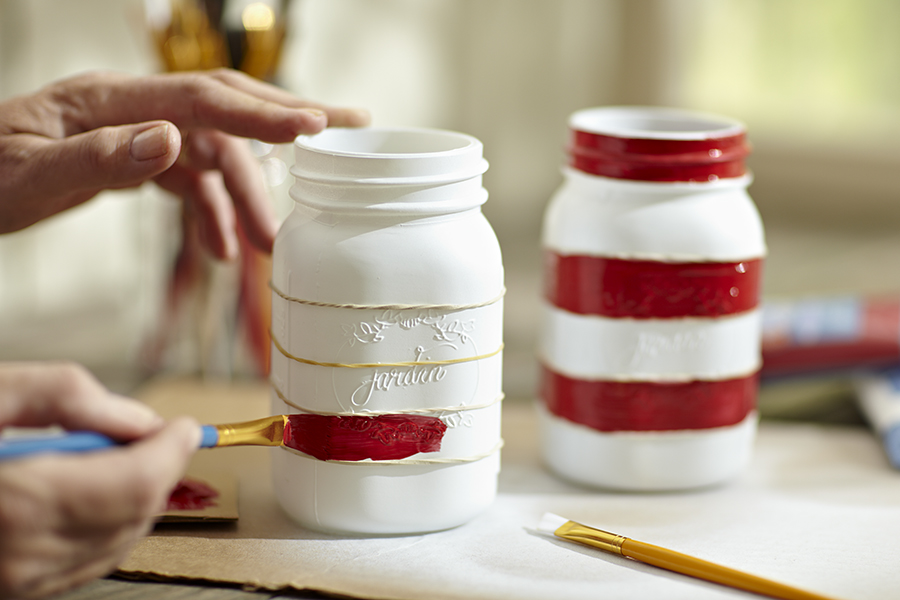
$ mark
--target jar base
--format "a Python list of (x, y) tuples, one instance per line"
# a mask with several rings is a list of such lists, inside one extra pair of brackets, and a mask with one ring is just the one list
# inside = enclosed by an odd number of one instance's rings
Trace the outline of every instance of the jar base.
[(542, 441), (542, 454), (546, 465), (560, 477), (586, 486), (624, 491), (673, 491), (706, 487), (724, 483), (740, 474), (749, 463), (756, 432), (758, 416), (754, 410), (741, 422), (734, 426), (711, 429), (668, 432), (601, 432), (553, 415), (539, 401), (537, 405)]
[(277, 448), (273, 457), (273, 481), (276, 497), (287, 514), (302, 526), (320, 531), (343, 534), (386, 535), (425, 533), (449, 529), (466, 523), (487, 509), (495, 498), (500, 464), (499, 452), (474, 462), (443, 465), (387, 465), (374, 463), (349, 465), (325, 462)]

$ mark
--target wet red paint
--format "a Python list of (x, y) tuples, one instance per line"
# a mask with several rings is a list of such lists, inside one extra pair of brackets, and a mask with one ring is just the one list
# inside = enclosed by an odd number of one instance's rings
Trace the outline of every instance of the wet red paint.
[(705, 182), (716, 179), (740, 177), (746, 173), (745, 159), (751, 151), (744, 133), (730, 136), (697, 140), (682, 140), (639, 138), (624, 138), (574, 130), (568, 150), (571, 167), (587, 173), (614, 178), (633, 180), (667, 182), (684, 181)]
[(185, 478), (180, 481), (170, 495), (167, 506), (167, 511), (181, 510), (201, 510), (209, 507), (216, 506), (215, 499), (219, 496), (219, 492), (204, 482), (195, 479)]
[(366, 459), (379, 460), (393, 460), (406, 458), (415, 454), (439, 451), (447, 426), (437, 417), (414, 415), (344, 416), (330, 416), (310, 414), (289, 415), (289, 425), (285, 430), (284, 445), (321, 460), (336, 460), (357, 461)]
[(648, 318), (715, 317), (740, 313), (756, 308), (760, 300), (761, 259), (732, 262), (683, 263), (605, 258), (597, 256), (562, 255), (548, 250), (545, 254), (545, 297), (553, 305), (573, 313), (618, 318)]
[(543, 366), (542, 381), (542, 397), (549, 411), (558, 416), (600, 431), (663, 431), (712, 428), (734, 425), (742, 421), (755, 407), (758, 379), (757, 375), (718, 381), (658, 382), (627, 382), (603, 380), (582, 380), (564, 376)]

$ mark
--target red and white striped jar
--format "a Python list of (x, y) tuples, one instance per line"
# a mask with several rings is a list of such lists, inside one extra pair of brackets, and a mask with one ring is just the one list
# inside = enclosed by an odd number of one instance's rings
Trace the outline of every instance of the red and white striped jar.
[(581, 110), (570, 117), (569, 165), (564, 169), (565, 181), (552, 200), (545, 215), (543, 242), (545, 260), (543, 312), (540, 347), (542, 370), (540, 413), (543, 457), (551, 469), (567, 479), (594, 486), (631, 490), (685, 489), (720, 483), (737, 475), (749, 461), (756, 428), (757, 375), (760, 365), (760, 275), (765, 246), (761, 217), (745, 189), (751, 180), (743, 162), (749, 151), (743, 124), (723, 117), (673, 109), (642, 107), (612, 107)]

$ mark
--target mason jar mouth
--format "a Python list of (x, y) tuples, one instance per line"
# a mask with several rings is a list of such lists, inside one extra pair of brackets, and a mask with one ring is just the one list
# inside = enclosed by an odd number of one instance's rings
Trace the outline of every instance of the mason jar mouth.
[(673, 108), (642, 106), (616, 106), (580, 110), (571, 115), (569, 122), (570, 129), (581, 132), (631, 139), (684, 140), (703, 140), (736, 136), (744, 133), (746, 129), (745, 125), (736, 119), (708, 113)]
[(744, 125), (735, 119), (675, 108), (627, 106), (591, 108), (576, 112), (569, 118), (570, 142), (567, 148), (570, 166), (585, 173), (620, 179), (666, 182), (701, 182), (740, 177), (746, 173), (745, 159), (750, 152)]
[(477, 139), (462, 133), (436, 129), (394, 128), (329, 128), (318, 134), (310, 136), (305, 135), (296, 137), (295, 143), (298, 147), (314, 152), (326, 153), (337, 156), (398, 159), (428, 155), (464, 152), (480, 143)]
[(312, 136), (298, 136), (294, 143), (295, 165), (289, 170), (296, 180), (289, 195), (297, 201), (318, 209), (343, 212), (436, 213), (456, 212), (482, 205), (488, 196), (482, 185), (482, 176), (488, 167), (481, 142), (470, 135), (447, 130), (420, 128), (332, 128)]

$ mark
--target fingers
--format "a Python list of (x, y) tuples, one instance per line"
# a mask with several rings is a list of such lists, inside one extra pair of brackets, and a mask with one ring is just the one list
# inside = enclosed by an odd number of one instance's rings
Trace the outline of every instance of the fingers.
[(363, 127), (369, 125), (371, 121), (370, 113), (366, 109), (331, 107), (317, 103), (307, 102), (308, 107), (316, 108), (325, 111), (328, 117), (328, 127)]
[(222, 173), (222, 179), (234, 205), (241, 226), (251, 244), (266, 253), (271, 253), (278, 229), (278, 221), (266, 188), (258, 160), (250, 153), (246, 141), (216, 132), (209, 132), (216, 153), (212, 156), (213, 163)]
[[(57, 456), (53, 464), (45, 466), (43, 473), (54, 480), (58, 490), (66, 490), (63, 502), (67, 521), (58, 525), (68, 535), (90, 536), (91, 532), (116, 527), (123, 523), (143, 523), (163, 510), (170, 493), (182, 476), (193, 453), (198, 449), (200, 441), (200, 428), (194, 419), (184, 417), (171, 421), (162, 429), (125, 447), (78, 456)], [(92, 484), (85, 487), (85, 476)]]
[(279, 226), (265, 187), (258, 161), (249, 152), (246, 141), (212, 130), (192, 131), (184, 140), (182, 156), (179, 163), (155, 179), (159, 185), (185, 199), (199, 222), (201, 241), (217, 258), (229, 260), (237, 257), (239, 247), (235, 227), (235, 213), (249, 241), (262, 252), (270, 253)]
[(266, 253), (271, 253), (279, 225), (266, 189), (259, 162), (248, 150), (246, 141), (216, 133), (215, 137), (219, 140), (216, 162), (223, 176), (223, 181), (231, 197), (244, 233), (253, 246)]
[[(256, 163), (245, 148), (230, 136), (254, 138), (270, 143), (288, 143), (300, 134), (316, 134), (327, 126), (358, 126), (368, 124), (370, 115), (364, 110), (335, 107), (303, 101), (280, 89), (236, 71), (222, 70), (208, 72), (176, 73), (138, 78), (112, 73), (90, 73), (52, 84), (34, 96), (13, 100), (8, 118), (0, 119), (0, 233), (16, 231), (87, 200), (103, 189), (132, 187), (154, 177), (165, 188), (189, 200), (190, 209), (198, 215), (205, 244), (217, 258), (235, 259), (238, 249), (234, 213), (252, 245), (269, 253), (278, 227)], [(182, 136), (194, 140), (181, 160)], [(221, 170), (221, 177), (196, 171)]]
[[(287, 143), (300, 134), (315, 134), (328, 125), (329, 114), (319, 108), (307, 108), (308, 104), (298, 100), (272, 86), (254, 81), (246, 75), (228, 71), (218, 71), (213, 74), (207, 72), (175, 73), (133, 79), (105, 73), (94, 73), (59, 82), (46, 91), (67, 108), (63, 115), (68, 133), (106, 126), (160, 119), (174, 122), (180, 129), (212, 128), (241, 137), (255, 138), (270, 143)], [(367, 122), (367, 112), (341, 109), (334, 112), (334, 118), (340, 122)]]
[(57, 194), (68, 189), (93, 189), (133, 186), (165, 170), (174, 163), (180, 153), (181, 135), (178, 129), (170, 123), (163, 121), (152, 121), (138, 124), (113, 127), (104, 127), (33, 147), (35, 166), (46, 167), (45, 175), (53, 175), (39, 178), (45, 181), (43, 189), (39, 189), (38, 194)]
[(162, 121), (115, 127), (104, 127), (60, 139), (55, 139), (26, 134), (15, 134), (2, 137), (0, 151), (3, 178), (0, 182), (0, 195), (11, 204), (0, 211), (3, 215), (2, 231), (15, 231), (84, 201), (101, 189), (131, 187), (168, 169), (178, 157), (181, 145), (181, 134), (173, 124)]
[(148, 521), (161, 512), (171, 491), (180, 479), (200, 442), (200, 428), (193, 419), (183, 417), (172, 421), (155, 433), (127, 446), (81, 454), (43, 455), (0, 465), (0, 473), (19, 487), (12, 492), (6, 489), (4, 510), (18, 510), (21, 514), (18, 522), (24, 530), (34, 532), (49, 528), (64, 538), (84, 540), (99, 536), (111, 544), (124, 526), (142, 532)]
[(156, 515), (184, 471), (191, 456), (199, 444), (200, 430), (192, 419), (177, 419), (156, 433), (127, 447), (81, 455), (45, 456), (0, 464), (0, 596), (37, 597), (63, 590), (109, 572), (120, 562), (138, 539), (149, 531)]
[[(220, 171), (226, 194), (220, 184), (215, 187), (194, 187), (188, 173), (184, 173), (161, 177), (156, 181), (166, 187), (179, 185), (173, 180), (177, 177), (182, 177), (182, 185), (187, 184), (191, 202), (197, 204), (195, 212), (201, 219), (201, 231), (211, 243), (217, 238), (225, 240), (230, 248), (237, 252), (237, 241), (232, 223), (230, 229), (220, 230), (234, 220), (234, 211), (249, 241), (257, 248), (270, 253), (279, 226), (263, 180), (259, 162), (249, 151), (246, 141), (212, 130), (193, 131), (185, 140), (184, 149), (179, 164), (191, 169)], [(227, 204), (229, 196), (234, 210)], [(230, 253), (226, 258), (234, 258)]]
[(155, 179), (157, 184), (183, 199), (187, 209), (195, 218), (199, 226), (200, 241), (217, 259), (232, 260), (238, 256), (239, 248), (235, 227), (235, 211), (222, 180), (222, 174), (214, 171), (198, 172), (193, 169), (177, 164)]
[(84, 369), (74, 364), (62, 363), (9, 363), (0, 365), (0, 426), (7, 425), (38, 427), (58, 425), (71, 430), (90, 430), (99, 432), (120, 440), (130, 440), (147, 434), (160, 428), (163, 420), (147, 406), (137, 401), (112, 394)]
[(371, 120), (370, 114), (367, 110), (360, 108), (352, 108), (336, 107), (300, 99), (286, 91), (274, 86), (262, 82), (241, 72), (228, 69), (223, 69), (211, 72), (212, 76), (236, 88), (264, 99), (291, 107), (317, 109), (325, 112), (328, 118), (327, 123), (329, 127), (360, 127), (369, 125)]

